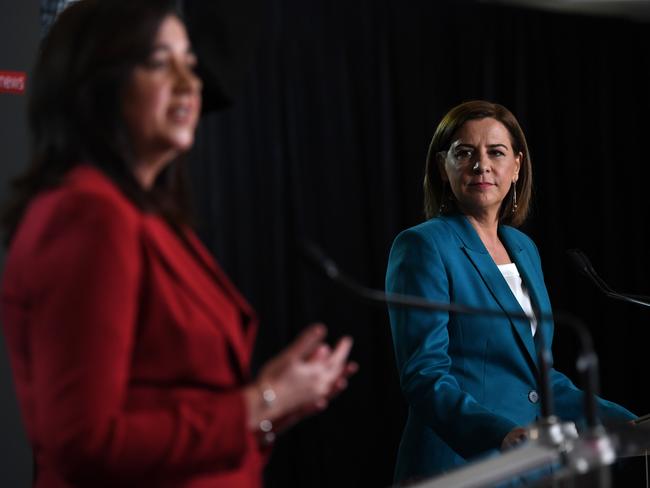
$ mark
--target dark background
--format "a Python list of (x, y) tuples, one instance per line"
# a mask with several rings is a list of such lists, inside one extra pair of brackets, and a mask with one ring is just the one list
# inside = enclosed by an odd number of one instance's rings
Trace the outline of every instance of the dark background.
[[(0, 488), (19, 488), (29, 486), (32, 466), (30, 449), (22, 427), (6, 352), (3, 335), (0, 328)], [(37, 0), (22, 0), (18, 1), (0, 0), (0, 71), (27, 71), (27, 85), (39, 37), (39, 5)], [(19, 171), (26, 166), (29, 154), (26, 120), (26, 96), (22, 95), (0, 93), (0, 200), (4, 203), (9, 180)], [(0, 269), (4, 261), (4, 246), (0, 246)]]
[[(231, 109), (204, 117), (192, 161), (201, 235), (263, 317), (256, 356), (259, 363), (281, 349), (311, 319), (329, 323), (332, 339), (349, 332), (356, 340), (353, 356), (362, 366), (349, 389), (329, 410), (281, 438), (266, 472), (269, 486), (389, 486), (406, 406), (400, 394), (386, 312), (350, 298), (303, 263), (296, 245), (306, 237), (316, 242), (349, 274), (368, 286), (382, 288), (391, 241), (399, 231), (423, 220), (421, 181), (428, 142), (438, 121), (450, 107), (468, 99), (483, 98), (504, 104), (517, 115), (528, 136), (534, 167), (534, 211), (524, 230), (537, 242), (543, 259), (546, 281), (555, 308), (579, 315), (591, 331), (601, 361), (602, 394), (641, 415), (650, 411), (644, 380), (650, 312), (604, 298), (594, 286), (573, 269), (564, 252), (577, 246), (590, 257), (597, 271), (614, 289), (650, 295), (647, 226), (647, 175), (650, 96), (648, 25), (617, 19), (570, 15), (454, 1), (363, 1), (345, 2), (286, 0), (266, 7), (260, 45), (245, 85)], [(557, 367), (579, 382), (574, 366), (578, 348), (573, 333), (557, 325), (554, 350)], [(633, 461), (617, 474), (620, 486), (643, 486), (645, 467)]]
[[(644, 381), (649, 311), (605, 298), (570, 266), (565, 250), (576, 247), (585, 251), (604, 280), (620, 291), (650, 295), (648, 244), (648, 136), (650, 132), (650, 62), (648, 24), (619, 19), (570, 15), (460, 1), (398, 0), (279, 0), (259, 6), (255, 53), (229, 109), (204, 114), (190, 163), (200, 235), (258, 311), (262, 321), (255, 357), (258, 365), (282, 349), (309, 321), (326, 321), (333, 341), (345, 333), (356, 338), (352, 356), (362, 367), (348, 389), (326, 412), (305, 422), (280, 438), (267, 470), (267, 486), (390, 486), (396, 450), (407, 410), (399, 389), (386, 310), (361, 303), (335, 287), (301, 260), (298, 244), (306, 237), (316, 242), (350, 275), (369, 287), (382, 288), (390, 244), (398, 232), (423, 220), (421, 183), (428, 142), (439, 119), (455, 104), (480, 97), (506, 105), (517, 115), (528, 137), (534, 169), (534, 210), (524, 229), (537, 243), (543, 260), (547, 286), (556, 310), (565, 310), (582, 318), (592, 334), (600, 360), (602, 394), (641, 415), (650, 412)], [(579, 382), (575, 367), (578, 345), (570, 329), (557, 325), (554, 346), (556, 367)], [(644, 465), (634, 460), (617, 469), (617, 486), (644, 486)]]

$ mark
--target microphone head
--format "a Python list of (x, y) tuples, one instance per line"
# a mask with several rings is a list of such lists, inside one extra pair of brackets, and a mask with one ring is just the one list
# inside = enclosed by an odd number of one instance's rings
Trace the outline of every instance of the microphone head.
[(326, 274), (328, 278), (335, 280), (339, 278), (340, 272), (337, 265), (328, 257), (325, 254), (320, 247), (307, 239), (303, 239), (300, 243), (299, 247), (302, 255), (307, 261), (315, 265), (319, 269)]
[(626, 300), (627, 298), (611, 289), (608, 284), (602, 280), (593, 267), (586, 255), (581, 251), (577, 249), (572, 249), (567, 251), (567, 253), (570, 257), (572, 261), (579, 270), (583, 274), (593, 282), (602, 292), (611, 297)]
[(581, 250), (575, 249), (570, 249), (566, 251), (570, 259), (574, 265), (581, 273), (590, 278), (592, 278), (590, 271), (592, 268), (591, 264), (586, 256)]

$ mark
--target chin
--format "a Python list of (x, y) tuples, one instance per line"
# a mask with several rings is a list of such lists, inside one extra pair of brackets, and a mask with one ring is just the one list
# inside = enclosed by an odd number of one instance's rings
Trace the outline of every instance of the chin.
[(174, 149), (179, 152), (184, 152), (190, 150), (194, 142), (194, 130), (190, 133), (186, 134), (176, 134), (169, 139), (170, 146)]

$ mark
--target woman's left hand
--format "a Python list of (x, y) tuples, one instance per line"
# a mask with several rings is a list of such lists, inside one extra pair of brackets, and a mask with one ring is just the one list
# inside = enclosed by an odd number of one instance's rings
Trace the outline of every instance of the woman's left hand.
[[(330, 401), (332, 400), (347, 388), (348, 384), (348, 378), (353, 375), (358, 371), (359, 367), (358, 363), (351, 361), (346, 364), (338, 378), (332, 383), (330, 391), (324, 397), (309, 405), (304, 406), (278, 419), (274, 423), (276, 432), (281, 432), (288, 429), (301, 420), (309, 416), (324, 410), (328, 407)], [(316, 362), (325, 360), (332, 355), (332, 349), (326, 344), (321, 344), (308, 360)]]
[(510, 431), (503, 440), (501, 446), (502, 451), (515, 447), (523, 442), (528, 439), (528, 432), (526, 428), (520, 427), (516, 427)]

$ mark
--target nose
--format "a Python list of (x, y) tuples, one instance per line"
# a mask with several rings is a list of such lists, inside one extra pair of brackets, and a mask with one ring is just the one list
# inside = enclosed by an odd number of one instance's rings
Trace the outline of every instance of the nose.
[(477, 174), (481, 174), (487, 170), (487, 165), (483, 164), (483, 159), (480, 154), (479, 154), (476, 159), (472, 168), (473, 173)]
[(200, 79), (191, 68), (182, 64), (178, 64), (176, 67), (176, 80), (175, 87), (177, 91), (182, 92), (196, 93), (200, 91), (202, 86), (202, 83)]

